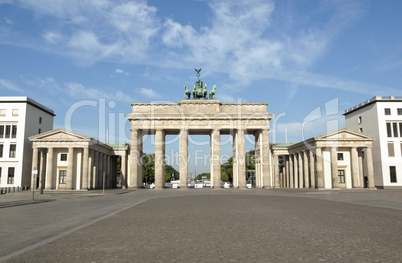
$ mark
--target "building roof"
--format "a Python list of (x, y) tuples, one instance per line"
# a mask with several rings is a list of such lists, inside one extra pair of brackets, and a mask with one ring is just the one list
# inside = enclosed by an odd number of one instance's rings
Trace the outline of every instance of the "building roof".
[(343, 115), (346, 115), (365, 107), (371, 104), (378, 102), (402, 102), (402, 96), (376, 96), (371, 99), (366, 100), (366, 101), (352, 107), (346, 110), (345, 111)]
[(286, 148), (292, 146), (293, 144), (297, 144), (295, 143), (272, 143), (271, 146), (274, 147), (282, 147)]
[(26, 103), (43, 111), (53, 116), (57, 116), (54, 113), (54, 111), (46, 107), (32, 99), (28, 97), (24, 96), (0, 96), (0, 103)]

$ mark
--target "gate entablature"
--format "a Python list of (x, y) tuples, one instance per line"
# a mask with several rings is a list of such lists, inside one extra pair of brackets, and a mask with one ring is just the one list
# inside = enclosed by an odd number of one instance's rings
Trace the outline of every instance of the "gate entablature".
[(274, 116), (266, 111), (268, 103), (223, 103), (218, 100), (182, 100), (178, 103), (132, 103), (132, 113), (127, 116), (131, 123), (131, 127), (135, 129), (150, 130), (163, 129), (178, 130), (185, 129), (192, 130), (203, 129), (201, 130), (214, 129), (230, 130), (237, 129), (254, 130), (269, 129), (269, 121)]

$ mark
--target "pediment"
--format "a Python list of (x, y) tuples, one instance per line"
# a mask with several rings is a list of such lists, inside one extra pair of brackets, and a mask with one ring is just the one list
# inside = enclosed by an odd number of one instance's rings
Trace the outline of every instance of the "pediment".
[(321, 140), (330, 141), (344, 140), (351, 141), (357, 140), (359, 141), (364, 140), (373, 141), (374, 137), (367, 135), (363, 133), (354, 131), (345, 128), (336, 131), (324, 134), (315, 137), (313, 138), (317, 141)]
[(59, 128), (60, 129), (57, 129), (40, 134), (32, 136), (29, 139), (32, 141), (87, 141), (91, 140), (91, 138), (87, 136), (76, 133)]

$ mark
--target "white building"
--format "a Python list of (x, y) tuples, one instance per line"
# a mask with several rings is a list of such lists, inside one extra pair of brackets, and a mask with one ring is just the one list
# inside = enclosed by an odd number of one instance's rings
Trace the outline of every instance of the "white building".
[(32, 142), (28, 140), (28, 137), (53, 129), (53, 118), (55, 115), (52, 110), (27, 97), (0, 97), (0, 187), (9, 187), (18, 186), (22, 187), (31, 185), (30, 183), (32, 164)]
[(377, 96), (345, 111), (344, 115), (345, 119), (346, 128), (374, 136), (376, 138), (373, 144), (373, 158), (375, 185), (378, 188), (402, 188), (402, 97), (396, 97), (392, 96), (388, 97), (381, 96)]

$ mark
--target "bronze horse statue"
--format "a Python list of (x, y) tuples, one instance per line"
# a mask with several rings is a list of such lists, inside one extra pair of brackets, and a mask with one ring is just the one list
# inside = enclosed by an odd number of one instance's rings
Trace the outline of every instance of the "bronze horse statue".
[(209, 93), (209, 99), (213, 99), (213, 96), (216, 95), (216, 85), (214, 85), (213, 88)]
[(186, 95), (187, 99), (190, 99), (191, 97), (191, 91), (189, 90), (188, 89), (186, 85), (184, 85), (185, 93), (185, 97)]

